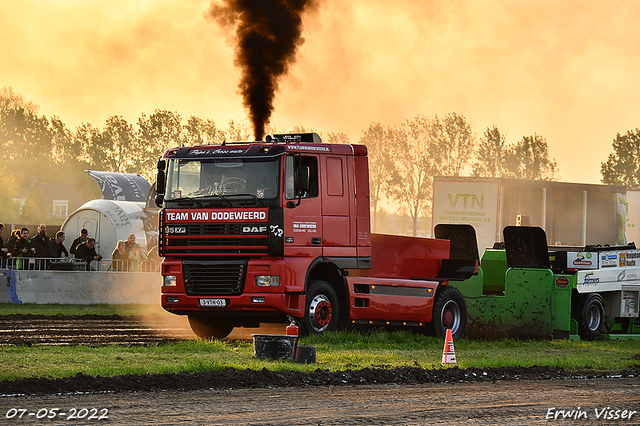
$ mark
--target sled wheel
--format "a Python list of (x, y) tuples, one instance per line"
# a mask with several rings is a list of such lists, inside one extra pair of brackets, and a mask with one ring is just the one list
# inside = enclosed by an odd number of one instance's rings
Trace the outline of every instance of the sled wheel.
[(302, 319), (302, 324), (303, 332), (308, 335), (312, 334), (319, 335), (336, 330), (339, 323), (339, 307), (338, 298), (335, 291), (331, 285), (324, 281), (316, 281), (311, 286), (307, 292), (306, 299), (305, 315)]
[(433, 306), (432, 325), (436, 335), (440, 338), (445, 338), (447, 329), (451, 329), (452, 336), (454, 340), (462, 337), (466, 329), (467, 317), (467, 312), (465, 300), (459, 290), (453, 287), (444, 286), (439, 289)]
[(201, 339), (222, 339), (226, 337), (230, 334), (234, 327), (227, 323), (210, 318), (199, 316), (189, 315), (188, 317), (190, 326), (193, 332)]
[(603, 298), (597, 293), (587, 294), (582, 305), (581, 320), (579, 323), (579, 333), (581, 337), (588, 340), (592, 340), (598, 338), (601, 333), (601, 330), (604, 324), (605, 312), (605, 303)]

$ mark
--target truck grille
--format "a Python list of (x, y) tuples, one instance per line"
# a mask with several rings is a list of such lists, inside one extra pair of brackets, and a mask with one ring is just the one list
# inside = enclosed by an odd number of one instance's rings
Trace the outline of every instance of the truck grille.
[(184, 281), (186, 293), (190, 295), (237, 295), (242, 294), (247, 265), (247, 261), (198, 261), (184, 260), (183, 265)]
[[(209, 223), (201, 224), (184, 224), (186, 233), (166, 235), (163, 242), (163, 255), (168, 256), (183, 257), (208, 256), (217, 257), (228, 256), (261, 257), (268, 254), (268, 234), (266, 230), (262, 232), (254, 231), (259, 228), (267, 229), (268, 223), (253, 223), (249, 224), (235, 223), (227, 224)], [(243, 229), (249, 229), (255, 232), (243, 233)]]
[(209, 234), (218, 235), (237, 235), (241, 234), (242, 224), (236, 223), (227, 224), (223, 223), (222, 224), (216, 223), (206, 223), (204, 224), (190, 224), (186, 226), (188, 235), (205, 235)]

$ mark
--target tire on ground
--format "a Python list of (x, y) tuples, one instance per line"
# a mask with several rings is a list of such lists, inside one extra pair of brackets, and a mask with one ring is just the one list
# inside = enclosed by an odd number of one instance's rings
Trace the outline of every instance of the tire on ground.
[(605, 302), (601, 295), (597, 293), (592, 293), (583, 296), (581, 299), (578, 322), (579, 326), (579, 334), (583, 339), (592, 340), (599, 337), (603, 328), (605, 319)]
[(457, 288), (446, 285), (439, 288), (437, 292), (433, 307), (432, 324), (432, 328), (437, 336), (442, 339), (446, 337), (446, 329), (451, 328), (453, 340), (461, 338), (466, 330), (467, 318), (467, 307), (463, 296)]
[(340, 320), (340, 314), (338, 297), (335, 291), (331, 285), (325, 281), (318, 280), (312, 283), (307, 292), (306, 297), (305, 313), (301, 321), (302, 327), (302, 333), (305, 335), (321, 335), (325, 333), (334, 331), (338, 328)]
[(226, 337), (230, 334), (234, 327), (227, 323), (214, 319), (202, 316), (190, 315), (188, 317), (190, 326), (193, 332), (201, 339), (222, 339)]

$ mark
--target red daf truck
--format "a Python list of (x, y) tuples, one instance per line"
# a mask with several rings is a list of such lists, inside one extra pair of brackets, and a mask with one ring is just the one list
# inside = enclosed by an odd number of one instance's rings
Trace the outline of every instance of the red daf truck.
[(477, 261), (451, 260), (449, 240), (371, 234), (367, 149), (364, 145), (324, 144), (316, 133), (268, 136), (265, 141), (167, 149), (158, 163), (157, 204), (161, 207), (159, 249), (163, 262), (162, 306), (169, 312), (187, 316), (194, 333), (203, 338), (224, 338), (236, 327), (258, 327), (260, 323), (287, 322), (292, 317), (298, 322), (303, 333), (321, 334), (351, 324), (379, 326), (411, 326), (443, 336), (450, 327), (456, 339), (465, 332), (467, 311), (464, 299), (457, 289), (447, 285), (450, 279), (464, 280), (477, 270)]

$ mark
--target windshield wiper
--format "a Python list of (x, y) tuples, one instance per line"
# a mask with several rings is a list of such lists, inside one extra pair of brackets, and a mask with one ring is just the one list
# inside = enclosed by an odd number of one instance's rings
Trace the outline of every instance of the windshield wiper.
[(170, 200), (177, 203), (179, 208), (181, 203), (189, 203), (186, 205), (190, 206), (194, 204), (202, 208), (204, 207), (200, 200), (196, 198), (190, 197), (179, 198), (181, 199)]
[[(262, 200), (256, 197), (255, 195), (251, 194), (229, 194), (224, 197), (250, 197), (254, 199), (256, 203), (259, 203), (261, 207), (265, 205)], [(249, 203), (245, 203), (239, 202), (240, 205), (246, 205)]]
[(233, 203), (229, 200), (226, 197), (226, 196), (218, 194), (213, 194), (202, 197), (198, 197), (202, 200), (208, 201), (212, 201), (211, 198), (218, 198), (223, 201), (229, 205), (229, 207), (233, 207)]

